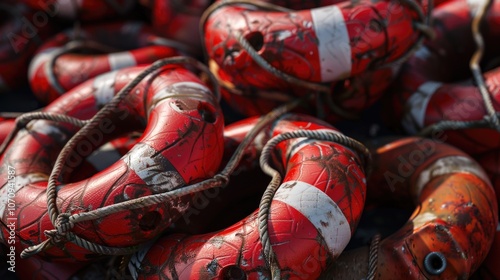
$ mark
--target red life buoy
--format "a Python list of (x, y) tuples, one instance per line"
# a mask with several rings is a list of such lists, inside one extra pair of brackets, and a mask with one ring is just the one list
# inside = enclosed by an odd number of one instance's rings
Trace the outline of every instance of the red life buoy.
[(130, 12), (134, 6), (136, 1), (134, 0), (19, 0), (32, 8), (45, 13), (51, 17), (56, 17), (65, 19), (90, 21), (108, 19), (111, 17), (123, 16)]
[(256, 51), (258, 55), (277, 70), (297, 79), (316, 83), (337, 81), (366, 71), (396, 60), (407, 52), (415, 43), (420, 33), (408, 31), (414, 29), (413, 23), (420, 20), (415, 10), (425, 13), (427, 6), (427, 2), (420, 3), (412, 8), (400, 2), (382, 1), (377, 2), (363, 1), (354, 4), (346, 2), (307, 10), (294, 11), (276, 7), (274, 12), (250, 5), (243, 5), (229, 2), (216, 3), (205, 12), (204, 45), (210, 59), (217, 64), (218, 77), (237, 88), (254, 87), (260, 89), (289, 89), (296, 86), (286, 79), (279, 79), (274, 71), (264, 70), (244, 46), (246, 45)]
[(0, 3), (0, 15), (2, 19), (0, 26), (0, 91), (11, 89), (15, 89), (25, 85), (27, 81), (26, 77), (29, 63), (38, 46), (42, 44), (45, 39), (56, 31), (49, 19), (45, 18), (41, 19), (37, 17), (35, 12), (23, 4), (17, 3)]
[[(214, 2), (210, 0), (182, 1), (178, 0), (145, 0), (143, 4), (152, 9), (152, 23), (156, 33), (168, 38), (172, 38), (181, 42), (197, 46), (201, 46), (199, 31), (199, 25), (200, 19), (203, 13), (210, 4)], [(293, 9), (305, 9), (334, 4), (340, 2), (340, 0), (327, 0), (308, 2), (304, 1), (274, 0), (264, 0), (267, 2)]]
[[(455, 1), (436, 8), (433, 12), (434, 30), (436, 34), (436, 39), (428, 42), (411, 57), (403, 66), (398, 79), (395, 83), (393, 99), (385, 112), (396, 112), (390, 118), (395, 122), (401, 120), (401, 124), (408, 133), (414, 134), (431, 125), (444, 121), (475, 121), (482, 120), (487, 113), (485, 103), (478, 88), (472, 80), (469, 62), (476, 48), (472, 35), (471, 26), (472, 22), (471, 9), (466, 1)], [(486, 128), (468, 128), (456, 130), (439, 129), (433, 132), (433, 137), (454, 145), (471, 154), (476, 154), (500, 148), (500, 135), (497, 130)], [(485, 20), (488, 24), (483, 25), (481, 32), (487, 45), (484, 61), (487, 66), (489, 60), (498, 55), (500, 28), (500, 1), (493, 1), (487, 12)], [(500, 67), (484, 73), (484, 78), (496, 111), (500, 110), (499, 100)]]
[[(318, 93), (302, 111), (333, 122), (343, 119), (353, 119), (380, 98), (396, 76), (400, 64), (399, 59), (411, 51), (423, 35), (418, 31), (412, 33), (415, 21), (423, 21), (416, 15), (427, 10), (427, 1), (416, 6), (388, 1), (373, 3), (365, 1), (332, 5), (333, 1), (320, 1), (321, 6), (308, 10), (290, 10), (257, 3), (242, 5), (243, 1), (230, 1), (213, 4), (204, 15), (205, 45), (211, 69), (224, 87), (222, 94), (227, 103), (238, 112), (250, 116), (266, 113), (278, 105), (313, 92)], [(445, 1), (436, 1), (437, 6)]]
[[(118, 160), (130, 150), (137, 143), (138, 137), (138, 132), (134, 132), (129, 135), (114, 139), (100, 147), (86, 158), (82, 164), (74, 174), (68, 179), (71, 181), (79, 181), (89, 177), (99, 171), (103, 170)], [(7, 139), (9, 135), (16, 127), (16, 119), (13, 117), (0, 117), (0, 143), (3, 143)]]
[(463, 152), (453, 147), (434, 140), (419, 138), (406, 138), (376, 147), (373, 153), (373, 165), (372, 175), (368, 179), (368, 199), (384, 200), (413, 201), (417, 206), (410, 219), (400, 230), (368, 248), (363, 248), (344, 253), (333, 266), (328, 275), (332, 279), (360, 279), (364, 277), (371, 279), (468, 279), (478, 268), (486, 257), (494, 239), (498, 218), (498, 208), (493, 188), (486, 174), (479, 164)]
[[(64, 164), (67, 168), (61, 175), (61, 181), (70, 176), (73, 168), (100, 145), (122, 133), (139, 129), (147, 122), (147, 126), (139, 142), (125, 156), (108, 168), (84, 180), (58, 186), (56, 203), (60, 213), (80, 214), (133, 199), (170, 191), (213, 176), (218, 168), (223, 153), (223, 118), (216, 98), (211, 92), (194, 74), (180, 66), (167, 66), (147, 76), (119, 105), (110, 116), (103, 119), (76, 147)], [(46, 187), (52, 166), (62, 147), (77, 128), (71, 124), (39, 120), (31, 122), (26, 129), (20, 132), (1, 157), (0, 182), (1, 203), (0, 213), (4, 226), (10, 222), (10, 218), (15, 217), (15, 241), (17, 254), (33, 244), (56, 244), (42, 254), (45, 256), (62, 261), (88, 261), (100, 255), (91, 253), (91, 248), (86, 249), (66, 240), (48, 239), (43, 231), (55, 229), (48, 214)], [(93, 220), (76, 223), (69, 233), (76, 239), (84, 239), (107, 248), (128, 247), (142, 243), (158, 235), (188, 208), (191, 195), (137, 209), (131, 208)], [(46, 107), (43, 112), (57, 113), (84, 119), (91, 117), (133, 78), (143, 71), (146, 67), (134, 67), (108, 73), (86, 82)], [(8, 227), (2, 226), (1, 241), (6, 244), (11, 235)], [(14, 195), (15, 207), (11, 207), (4, 200)], [(14, 172), (15, 182), (6, 180)]]
[[(281, 275), (274, 275), (282, 279), (298, 277), (315, 279), (329, 262), (338, 257), (349, 241), (357, 225), (364, 205), (365, 189), (365, 177), (360, 154), (338, 143), (302, 138), (283, 141), (271, 151), (272, 164), (285, 176), (272, 201), (268, 219), (269, 237), (277, 263), (281, 269)], [(164, 237), (135, 254), (129, 264), (132, 275), (141, 279), (169, 278), (174, 279), (222, 279), (237, 275), (244, 279), (260, 279), (270, 277), (270, 271), (265, 261), (259, 230), (257, 210), (251, 215), (230, 227), (218, 232), (199, 235), (189, 235), (175, 234)], [(267, 142), (271, 137), (298, 130), (339, 133), (329, 125), (312, 117), (296, 115), (287, 115), (276, 120), (262, 133), (256, 137), (257, 149)], [(257, 123), (257, 117), (243, 121), (252, 124)]]
[[(88, 26), (78, 31), (70, 30), (59, 34), (42, 46), (30, 64), (29, 79), (31, 87), (36, 97), (44, 103), (49, 103), (67, 91), (87, 80), (101, 74), (126, 67), (136, 66), (151, 63), (162, 58), (175, 56), (186, 50), (179, 50), (173, 41), (171, 46), (161, 45), (166, 40), (156, 36), (148, 26), (140, 22), (123, 22)], [(83, 54), (76, 52), (84, 50), (94, 52), (94, 54)], [(110, 53), (100, 54), (95, 54), (104, 51)]]

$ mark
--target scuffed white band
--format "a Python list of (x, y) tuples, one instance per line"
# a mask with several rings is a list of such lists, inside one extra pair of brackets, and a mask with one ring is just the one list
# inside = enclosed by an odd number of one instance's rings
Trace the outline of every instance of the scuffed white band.
[(123, 157), (124, 162), (128, 165), (130, 169), (134, 171), (146, 184), (150, 185), (151, 189), (156, 193), (161, 192), (170, 191), (178, 187), (185, 185), (185, 181), (170, 162), (162, 154), (158, 152), (152, 147), (144, 143), (137, 143), (132, 149), (132, 150)]
[(318, 40), (318, 47), (321, 71), (321, 82), (329, 82), (341, 79), (350, 76), (352, 67), (351, 54), (351, 49), (349, 36), (344, 17), (340, 9), (336, 5), (332, 5), (311, 10), (311, 14), (315, 33)]
[(429, 102), (431, 98), (437, 90), (443, 83), (437, 82), (430, 81), (432, 82), (427, 82), (421, 85), (417, 90), (408, 100), (406, 104), (407, 112), (406, 110), (401, 122), (404, 129), (410, 134), (416, 134), (424, 127), (425, 123), (426, 110)]
[(335, 257), (340, 255), (347, 245), (351, 238), (351, 233), (350, 224), (341, 210), (336, 203), (326, 194), (314, 186), (304, 182), (298, 181), (289, 181), (282, 184), (277, 191), (273, 199), (284, 203), (295, 209), (307, 218), (316, 228), (324, 240), (332, 255)]
[(118, 71), (113, 71), (97, 76), (94, 80), (93, 84), (94, 92), (94, 97), (96, 101), (96, 106), (103, 106), (111, 101), (115, 94), (115, 82)]
[(451, 156), (447, 157), (444, 157), (437, 160), (424, 170), (420, 174), (416, 182), (416, 197), (420, 196), (422, 190), (429, 181), (434, 178), (440, 176), (453, 173), (469, 173), (473, 174), (477, 176), (486, 182), (490, 182), (487, 175), (483, 169), (478, 163), (471, 159), (467, 157), (463, 156)]
[(108, 55), (108, 59), (110, 66), (111, 70), (118, 70), (127, 67), (135, 66), (138, 64), (137, 63), (134, 57), (131, 52), (127, 51), (123, 52), (115, 53)]

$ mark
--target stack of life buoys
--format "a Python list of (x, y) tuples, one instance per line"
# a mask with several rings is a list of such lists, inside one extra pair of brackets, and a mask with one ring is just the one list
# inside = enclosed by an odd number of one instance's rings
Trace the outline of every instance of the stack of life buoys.
[[(462, 1), (367, 1), (228, 0), (224, 1), (132, 0), (25, 0), (0, 5), (10, 15), (24, 14), (24, 19), (1, 25), (6, 31), (0, 80), (11, 93), (24, 86), (38, 106), (34, 111), (20, 114), (0, 113), (0, 206), (2, 262), (20, 278), (55, 279), (102, 276), (141, 279), (426, 279), (494, 279), (500, 275), (494, 261), (500, 253), (498, 233), (499, 148), (495, 120), (497, 87), (495, 65), (497, 0), (486, 6)], [(412, 205), (417, 207), (399, 231), (356, 245), (363, 214), (385, 204)], [(455, 79), (470, 77), (468, 61), (478, 48), (473, 40), (478, 33), (485, 37), (484, 78), (490, 98), (486, 98), (477, 77), (467, 83), (454, 83)], [(380, 134), (378, 124), (390, 129), (403, 125), (405, 135), (419, 134), (431, 139), (399, 136), (368, 149), (352, 135), (370, 139)], [(12, 34), (34, 28), (40, 29), (14, 55), (10, 49)], [(387, 118), (363, 116), (369, 107)], [(479, 17), (485, 17), (481, 29), (475, 30)], [(379, 122), (366, 131), (366, 122)], [(377, 101), (385, 94), (385, 108)]]

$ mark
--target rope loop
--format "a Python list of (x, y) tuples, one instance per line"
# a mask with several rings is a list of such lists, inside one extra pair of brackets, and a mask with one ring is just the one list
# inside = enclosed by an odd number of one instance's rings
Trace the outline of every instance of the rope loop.
[(484, 53), (484, 41), (480, 29), (480, 24), (484, 19), (488, 10), (491, 6), (491, 0), (487, 0), (478, 2), (478, 11), (474, 13), (472, 23), (472, 33), (476, 46), (476, 50), (470, 61), (469, 66), (476, 84), (483, 100), (485, 106), (486, 112), (482, 120), (470, 121), (463, 121), (443, 120), (423, 128), (421, 130), (418, 135), (423, 136), (427, 136), (436, 131), (447, 130), (455, 130), (477, 128), (489, 128), (494, 129), (500, 132), (500, 113), (496, 112), (493, 103), (491, 94), (486, 84), (479, 64)]
[(49, 215), (55, 230), (46, 231), (48, 239), (37, 245), (32, 246), (24, 250), (21, 255), (27, 257), (41, 252), (51, 247), (56, 243), (63, 240), (63, 236), (69, 241), (92, 252), (111, 255), (121, 255), (130, 254), (136, 251), (139, 246), (120, 248), (103, 246), (84, 239), (72, 233), (71, 230), (76, 223), (98, 219), (121, 211), (145, 207), (161, 203), (172, 199), (217, 187), (225, 186), (229, 181), (229, 176), (236, 168), (243, 156), (244, 152), (261, 131), (268, 125), (277, 118), (297, 107), (304, 100), (295, 100), (276, 108), (261, 118), (245, 137), (232, 156), (223, 170), (212, 178), (192, 185), (182, 187), (168, 192), (151, 195), (130, 200), (107, 206), (87, 212), (70, 215), (69, 213), (60, 213), (56, 203), (57, 195), (57, 183), (62, 184), (61, 180), (57, 181), (64, 168), (63, 162), (78, 142), (99, 123), (100, 119), (104, 117), (128, 95), (137, 84), (150, 74), (168, 64), (191, 64), (209, 75), (214, 87), (214, 99), (220, 100), (219, 84), (207, 68), (195, 59), (187, 57), (175, 57), (160, 60), (147, 68), (133, 80), (131, 81), (107, 104), (73, 136), (63, 148), (58, 157), (49, 178), (47, 189), (47, 204)]
[(282, 180), (281, 174), (269, 164), (269, 160), (274, 149), (280, 142), (292, 139), (305, 137), (309, 139), (327, 141), (340, 144), (355, 151), (361, 158), (365, 166), (365, 173), (369, 166), (371, 159), (371, 155), (368, 149), (361, 143), (354, 139), (332, 130), (298, 130), (279, 134), (268, 141), (264, 147), (260, 157), (260, 164), (261, 168), (264, 172), (272, 177), (272, 179), (265, 191), (260, 202), (258, 216), (259, 234), (263, 248), (264, 257), (271, 271), (271, 279), (280, 279), (281, 275), (280, 266), (271, 244), (268, 229), (268, 225), (272, 200)]
[[(292, 85), (310, 90), (316, 94), (318, 100), (316, 107), (319, 117), (324, 118), (324, 110), (320, 107), (324, 105), (320, 100), (324, 100), (331, 111), (342, 118), (352, 120), (360, 117), (341, 106), (332, 97), (333, 93), (331, 88), (328, 84), (313, 82), (297, 78), (282, 71), (273, 66), (258, 53), (243, 35), (240, 31), (236, 35), (236, 39), (240, 45), (254, 61), (262, 68), (274, 76)], [(394, 61), (380, 65), (374, 66), (374, 70), (382, 68), (392, 67), (401, 64), (409, 58), (421, 45), (425, 38), (434, 38), (435, 34), (430, 25), (430, 13), (433, 7), (433, 0), (429, 0), (428, 10), (428, 14), (424, 15), (423, 9), (417, 3), (410, 0), (400, 0), (401, 4), (405, 5), (417, 13), (420, 22), (414, 22), (414, 27), (419, 33), (417, 41), (406, 53)], [(203, 42), (205, 34), (204, 27), (210, 15), (217, 10), (226, 6), (243, 5), (249, 5), (269, 11), (282, 12), (293, 12), (293, 10), (269, 3), (257, 1), (239, 0), (229, 0), (216, 3), (208, 8), (203, 15), (200, 21), (200, 35)], [(233, 93), (237, 91), (240, 95), (242, 93), (233, 86), (228, 86), (221, 82), (224, 88)], [(209, 59), (207, 51), (203, 44), (203, 53), (206, 59)], [(345, 95), (341, 91), (338, 95)], [(261, 96), (265, 98), (270, 98), (263, 95)]]
[(364, 279), (369, 280), (374, 280), (378, 263), (378, 258), (379, 246), (381, 238), (381, 234), (376, 234), (372, 239), (370, 243), (369, 250), (368, 270), (368, 274), (366, 278)]

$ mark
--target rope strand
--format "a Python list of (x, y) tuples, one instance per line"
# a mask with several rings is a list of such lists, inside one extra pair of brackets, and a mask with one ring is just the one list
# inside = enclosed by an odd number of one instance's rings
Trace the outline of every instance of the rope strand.
[(366, 280), (374, 280), (377, 268), (378, 263), (378, 259), (379, 245), (381, 238), (380, 234), (376, 234), (372, 239), (370, 244), (369, 251), (368, 272), (368, 276), (367, 274)]
[(3, 142), (0, 147), (0, 155), (3, 154), (8, 146), (13, 140), (17, 135), (20, 130), (26, 127), (29, 122), (33, 120), (48, 120), (52, 121), (68, 123), (74, 125), (78, 127), (82, 127), (87, 121), (77, 119), (73, 117), (61, 114), (57, 114), (46, 112), (28, 112), (30, 113), (25, 113), (16, 118), (15, 122), (16, 124), (15, 128), (11, 131)]
[[(300, 99), (291, 102), (277, 108), (268, 114), (261, 118), (243, 140), (234, 153), (224, 169), (213, 178), (191, 185), (167, 192), (138, 198), (107, 206), (94, 210), (71, 215), (68, 213), (59, 213), (56, 202), (57, 193), (54, 178), (58, 178), (62, 171), (62, 166), (61, 162), (65, 160), (64, 152), (71, 149), (82, 135), (85, 135), (86, 130), (92, 129), (93, 123), (98, 123), (103, 114), (103, 110), (110, 110), (109, 103), (89, 122), (69, 141), (60, 153), (50, 177), (47, 189), (47, 201), (50, 217), (55, 229), (46, 232), (49, 238), (40, 244), (30, 247), (23, 251), (21, 257), (27, 257), (45, 250), (54, 244), (60, 242), (63, 238), (91, 251), (102, 254), (117, 255), (132, 254), (137, 248), (137, 246), (123, 248), (107, 247), (96, 244), (74, 235), (70, 231), (76, 223), (98, 219), (111, 214), (126, 210), (141, 208), (161, 203), (172, 199), (199, 192), (212, 188), (224, 186), (229, 180), (230, 174), (234, 171), (244, 154), (244, 152), (260, 132), (264, 128), (277, 118), (297, 107), (304, 100)], [(148, 74), (140, 75), (119, 92), (111, 102), (116, 99), (120, 99), (136, 86), (137, 82), (143, 79)], [(178, 58), (176, 59), (167, 59), (158, 62), (156, 66), (148, 68), (144, 72), (150, 73), (161, 67), (166, 63), (175, 63), (187, 62), (183, 59)], [(220, 97), (217, 91), (216, 97), (218, 101)], [(188, 61), (193, 62), (189, 57)], [(111, 104), (118, 104), (116, 101)], [(215, 84), (216, 80), (212, 78)]]
[(469, 66), (482, 98), (485, 106), (486, 114), (482, 120), (466, 121), (444, 120), (423, 128), (418, 134), (421, 136), (427, 136), (431, 134), (435, 131), (468, 129), (473, 128), (491, 128), (500, 131), (500, 115), (495, 110), (493, 104), (492, 97), (488, 89), (483, 77), (481, 68), (479, 64), (482, 58), (484, 51), (484, 44), (483, 37), (480, 30), (480, 23), (483, 21), (487, 11), (491, 4), (491, 0), (487, 0), (485, 1), (480, 1), (478, 11), (473, 15), (472, 28), (473, 37), (477, 48), (470, 61)]
[(260, 157), (260, 165), (263, 172), (271, 176), (272, 179), (265, 191), (260, 202), (258, 216), (259, 234), (263, 248), (264, 255), (271, 270), (271, 279), (276, 280), (281, 279), (281, 269), (271, 244), (268, 230), (268, 226), (271, 204), (274, 196), (280, 185), (282, 177), (277, 170), (270, 166), (269, 161), (272, 152), (280, 142), (296, 138), (306, 137), (310, 139), (326, 141), (337, 143), (354, 150), (360, 156), (364, 164), (365, 172), (368, 167), (371, 160), (371, 155), (368, 149), (361, 143), (338, 132), (321, 130), (314, 131), (308, 130), (298, 130), (281, 134), (272, 138), (264, 147)]

